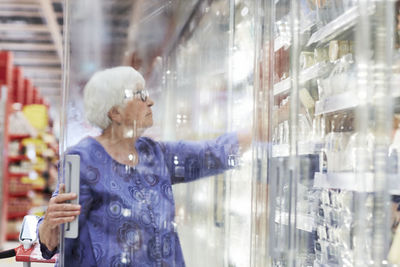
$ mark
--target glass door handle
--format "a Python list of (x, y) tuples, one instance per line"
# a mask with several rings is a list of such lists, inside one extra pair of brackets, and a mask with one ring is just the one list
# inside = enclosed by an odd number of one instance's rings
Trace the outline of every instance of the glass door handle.
[[(80, 174), (80, 155), (67, 155), (65, 159), (65, 183), (66, 193), (76, 193), (77, 198), (71, 201), (71, 204), (79, 204)], [(78, 221), (78, 215), (75, 220), (71, 222), (65, 224), (64, 229), (65, 234), (64, 237), (74, 239), (78, 237), (79, 230)]]

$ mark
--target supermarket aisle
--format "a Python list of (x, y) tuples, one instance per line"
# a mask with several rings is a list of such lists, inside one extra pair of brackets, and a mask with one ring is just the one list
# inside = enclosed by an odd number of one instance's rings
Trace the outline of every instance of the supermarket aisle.
[[(2, 259), (0, 261), (0, 266), (15, 267), (22, 267), (24, 263), (20, 262), (16, 262), (15, 260), (15, 256), (14, 258)], [(19, 244), (19, 243), (15, 241), (8, 241), (10, 242), (6, 242), (5, 245), (4, 250), (14, 248), (20, 245)], [(52, 267), (53, 265), (54, 264), (38, 263), (32, 263), (31, 266), (34, 267)]]

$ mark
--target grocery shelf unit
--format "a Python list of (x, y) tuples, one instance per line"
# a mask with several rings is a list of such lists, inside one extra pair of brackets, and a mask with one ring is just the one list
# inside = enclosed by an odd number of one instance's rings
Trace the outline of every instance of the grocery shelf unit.
[(372, 4), (361, 1), (309, 1), (282, 0), (264, 4), (264, 9), (273, 26), (264, 28), (265, 40), (262, 45), (268, 49), (271, 60), (259, 61), (267, 71), (270, 119), (269, 130), (269, 142), (273, 144), (269, 155), (268, 188), (269, 232), (266, 236), (269, 263), (273, 266), (347, 266), (392, 263), (388, 257), (392, 236), (389, 225), (395, 224), (390, 216), (396, 217), (397, 202), (387, 203), (400, 193), (398, 157), (397, 153), (400, 134), (398, 126), (399, 84), (399, 39), (394, 29), (398, 21), (398, 1), (376, 1)]
[(1, 199), (0, 206), (0, 246), (1, 248), (5, 240), (6, 234), (7, 217), (8, 209), (8, 181), (6, 176), (8, 168), (8, 130), (8, 116), (10, 108), (10, 97), (12, 97), (10, 93), (11, 91), (10, 89), (13, 85), (12, 75), (10, 70), (12, 65), (12, 53), (8, 52), (0, 52), (0, 83), (1, 87), (0, 110), (0, 124), (1, 122), (0, 129), (0, 148), (2, 152), (0, 159), (1, 164), (0, 165), (1, 170), (0, 171), (1, 178), (0, 181), (0, 195)]
[[(32, 162), (32, 157), (37, 159), (36, 155), (28, 155), (28, 151), (26, 151), (26, 144), (32, 137), (37, 135), (37, 131), (23, 114), (22, 110), (27, 107), (40, 106), (44, 109), (48, 109), (48, 104), (39, 92), (30, 79), (24, 77), (22, 68), (14, 65), (13, 60), (13, 53), (8, 51), (0, 51), (0, 82), (2, 90), (1, 99), (1, 146), (2, 152), (1, 161), (1, 208), (0, 217), (1, 215), (0, 248), (5, 240), (13, 240), (18, 239), (19, 227), (24, 216), (30, 213), (35, 213), (32, 202), (37, 202), (34, 197), (44, 190), (43, 180), (38, 181), (37, 177), (40, 172), (35, 172), (35, 168), (38, 169)], [(32, 166), (30, 169), (20, 171), (14, 167), (19, 165)], [(52, 144), (50, 156), (55, 157), (57, 156), (56, 146)], [(41, 161), (40, 171), (44, 168), (43, 162)]]

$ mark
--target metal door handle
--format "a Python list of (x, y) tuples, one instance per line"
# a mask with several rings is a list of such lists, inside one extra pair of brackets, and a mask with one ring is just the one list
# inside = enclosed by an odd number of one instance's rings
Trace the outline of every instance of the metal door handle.
[[(65, 167), (65, 187), (67, 193), (76, 193), (77, 197), (76, 199), (71, 201), (71, 204), (79, 204), (80, 182), (80, 155), (66, 155), (64, 167)], [(65, 233), (64, 237), (74, 239), (78, 237), (79, 230), (78, 219), (78, 215), (75, 220), (64, 225), (64, 233)]]

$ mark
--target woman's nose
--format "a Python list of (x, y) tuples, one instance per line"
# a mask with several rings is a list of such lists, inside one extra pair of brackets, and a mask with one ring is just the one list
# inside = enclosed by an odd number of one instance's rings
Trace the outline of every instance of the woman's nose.
[(150, 107), (154, 105), (154, 101), (149, 97), (148, 96), (146, 103), (149, 107)]

